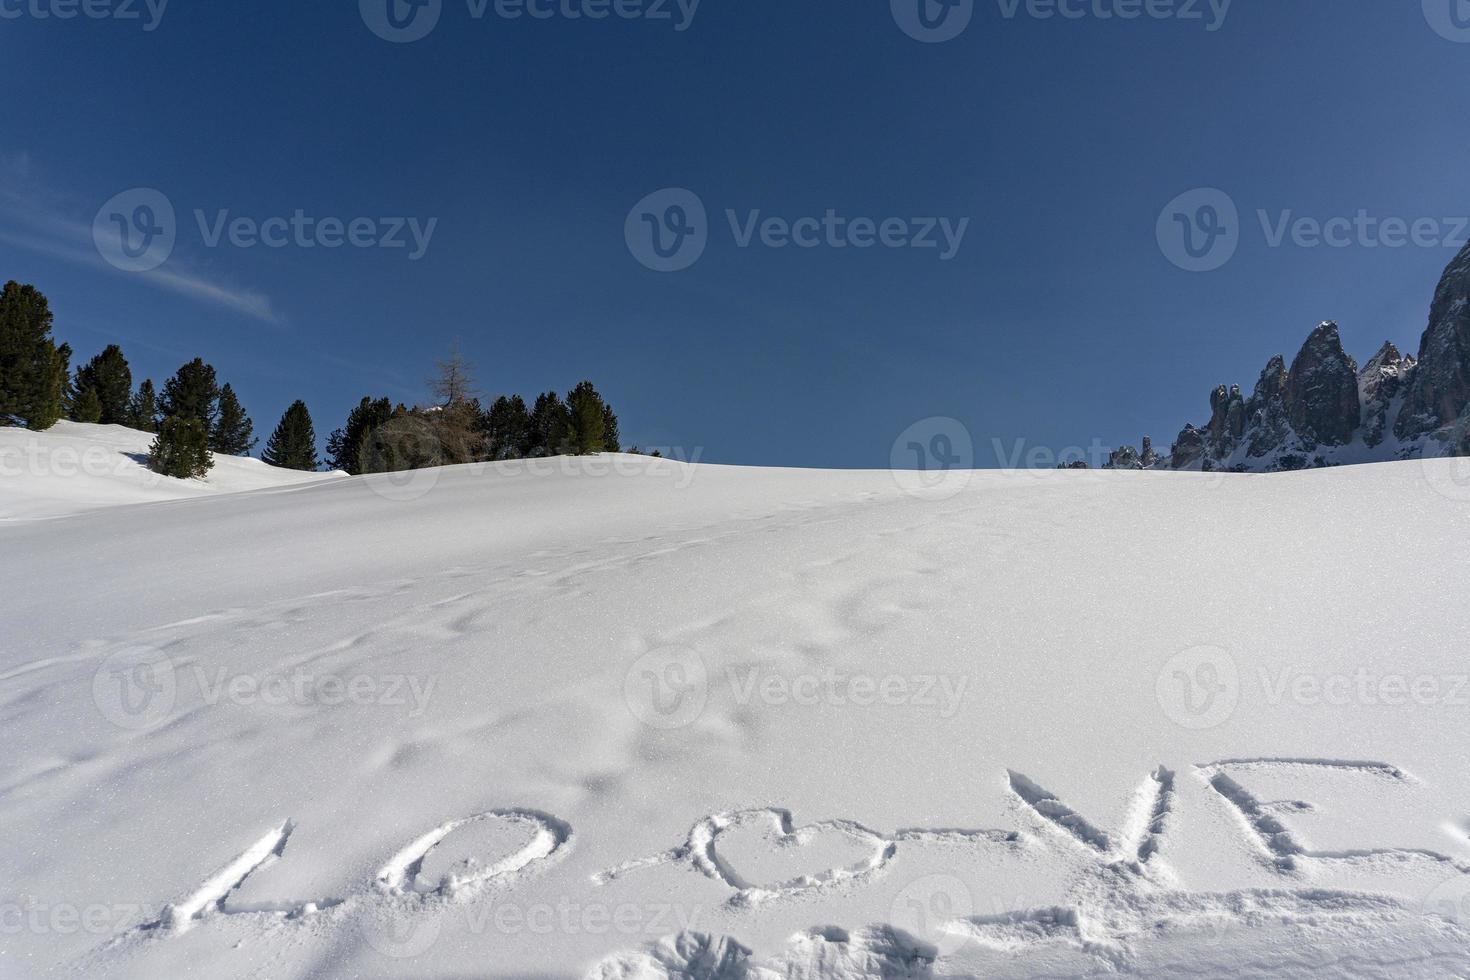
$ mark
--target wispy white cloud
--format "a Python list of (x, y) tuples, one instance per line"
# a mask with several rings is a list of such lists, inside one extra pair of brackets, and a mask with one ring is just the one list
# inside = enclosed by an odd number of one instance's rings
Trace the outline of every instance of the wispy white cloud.
[(142, 272), (122, 272), (104, 260), (93, 245), (91, 225), (68, 215), (66, 207), (31, 179), (32, 163), (26, 153), (13, 156), (0, 156), (0, 214), (5, 221), (0, 227), (0, 241), (28, 250), (113, 275), (124, 275), (160, 289), (230, 310), (274, 325), (282, 322), (267, 294), (214, 280), (187, 268), (175, 258), (159, 269)]

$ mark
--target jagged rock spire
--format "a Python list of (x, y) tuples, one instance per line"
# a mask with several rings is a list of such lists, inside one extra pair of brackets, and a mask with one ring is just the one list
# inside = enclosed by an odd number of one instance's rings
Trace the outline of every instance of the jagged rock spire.
[(1446, 269), (1437, 288), (1428, 326), (1421, 340), (1417, 367), (1413, 373), (1395, 429), (1400, 439), (1414, 439), (1454, 424), (1470, 407), (1470, 244), (1467, 244)]

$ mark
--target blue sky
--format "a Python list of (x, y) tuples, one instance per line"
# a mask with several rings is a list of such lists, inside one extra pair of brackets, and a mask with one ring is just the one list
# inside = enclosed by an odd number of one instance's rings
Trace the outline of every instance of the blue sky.
[[(51, 297), (58, 333), (85, 357), (116, 340), (141, 376), (162, 379), (188, 357), (205, 356), (235, 385), (263, 437), (292, 399), (305, 398), (324, 438), (363, 394), (422, 401), (433, 361), (459, 342), (487, 394), (565, 389), (592, 377), (620, 411), (625, 441), (676, 447), (722, 463), (885, 467), (898, 433), (932, 415), (958, 418), (974, 439), (977, 466), (997, 465), (995, 450), (1135, 442), (1146, 432), (1166, 447), (1185, 421), (1203, 421), (1213, 384), (1251, 385), (1272, 353), (1293, 354), (1319, 319), (1338, 319), (1351, 352), (1366, 359), (1385, 338), (1416, 348), (1435, 282), (1469, 213), (1470, 2), (1356, 2), (1157, 0), (1135, 19), (1102, 16), (1146, 7), (1134, 0), (1064, 0), (1071, 17), (1042, 17), (1055, 3), (976, 0), (964, 31), (937, 44), (914, 39), (918, 0), (702, 0), (690, 15), (688, 0), (537, 0), (547, 17), (508, 17), (473, 0), (443, 0), (433, 30), (410, 44), (382, 39), (384, 0), (213, 2), (128, 3), (139, 19), (53, 16), (66, 0), (0, 0), (0, 277), (34, 282)], [(1237, 209), (1232, 258), (1208, 273), (1178, 268), (1156, 231), (1166, 204), (1194, 188), (1219, 188)], [(634, 205), (667, 187), (690, 190), (705, 210), (703, 253), (681, 272), (646, 268), (624, 230), (648, 225)], [(151, 272), (120, 271), (102, 259), (92, 233), (99, 210), (135, 219), (135, 188), (158, 190), (176, 212), (172, 252)], [(408, 217), (432, 231), (419, 258), (405, 224), (406, 248), (249, 245), (249, 225), (231, 242), (228, 221), (289, 219), (296, 213), (351, 224), (375, 244)], [(759, 221), (825, 218), (888, 223), (892, 243), (967, 222), (957, 248), (767, 245)], [(1388, 248), (1377, 231), (1342, 233), (1343, 248), (1313, 243), (1309, 227), (1273, 246), (1258, 215), (1420, 221), (1420, 242)], [(638, 17), (570, 17), (615, 6)], [(647, 221), (664, 222), (667, 199), (654, 197)]]

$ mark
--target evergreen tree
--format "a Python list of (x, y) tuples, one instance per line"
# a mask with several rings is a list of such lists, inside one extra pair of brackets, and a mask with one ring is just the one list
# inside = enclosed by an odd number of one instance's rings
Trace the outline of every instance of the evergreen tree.
[(179, 416), (198, 419), (205, 424), (207, 430), (215, 423), (219, 394), (215, 369), (198, 357), (180, 368), (174, 377), (165, 382), (159, 401), (159, 410), (164, 417)]
[[(75, 393), (73, 385), (70, 367), (73, 351), (68, 343), (63, 343), (56, 348), (56, 352), (53, 381), (47, 385), (47, 389), (57, 401), (61, 413), (60, 417), (69, 417), (72, 410)], [(59, 378), (59, 395), (55, 395), (57, 382)]]
[(482, 423), (487, 440), (490, 459), (501, 460), (521, 458), (530, 442), (530, 416), (524, 400), (518, 395), (500, 397), (492, 405)]
[(621, 452), (620, 437), (618, 419), (610, 405), (603, 404), (604, 451), (612, 453)]
[(86, 386), (74, 400), (71, 416), (72, 420), (83, 423), (99, 423), (103, 416), (103, 407), (96, 388)]
[(130, 400), (127, 426), (137, 430), (147, 432), (156, 432), (158, 428), (156, 396), (152, 379), (145, 379)]
[(428, 417), (423, 412), (408, 412), (400, 407), (394, 416), (382, 425), (365, 430), (358, 446), (357, 455), (360, 472), (366, 474), (397, 472), (444, 465), (445, 461), (441, 444)]
[(149, 450), (148, 466), (155, 472), (168, 476), (185, 479), (204, 477), (213, 466), (213, 460), (208, 448), (208, 433), (203, 421), (182, 415), (165, 419)]
[(344, 471), (351, 475), (359, 475), (364, 472), (360, 460), (359, 451), (363, 443), (364, 435), (388, 422), (393, 416), (393, 405), (387, 397), (375, 400), (365, 396), (350, 413), (345, 426), (334, 431), (327, 440), (328, 464), (331, 468)]
[(261, 458), (268, 464), (283, 468), (304, 471), (314, 471), (320, 468), (316, 452), (316, 438), (310, 414), (304, 402), (298, 400), (287, 409), (267, 443)]
[[(77, 399), (88, 389), (95, 392), (100, 408), (100, 423), (126, 425), (130, 419), (130, 400), (132, 393), (132, 376), (128, 363), (118, 345), (110, 345), (77, 371), (75, 389)], [(83, 422), (74, 409), (73, 417)]]
[(230, 384), (226, 383), (220, 390), (217, 416), (210, 430), (210, 449), (217, 453), (233, 456), (247, 456), (258, 440), (254, 436), (252, 422), (241, 405)]
[(556, 455), (565, 451), (569, 439), (571, 424), (570, 413), (556, 392), (548, 392), (538, 396), (531, 413), (527, 444), (524, 448), (524, 456), (535, 457)]
[(567, 447), (572, 454), (585, 455), (602, 452), (604, 448), (606, 404), (591, 382), (585, 381), (580, 383), (569, 392), (566, 400), (567, 416), (569, 421)]
[(13, 414), (25, 419), (30, 429), (41, 430), (51, 427), (64, 414), (66, 389), (69, 381), (69, 348), (57, 348), (51, 336), (53, 317), (46, 297), (32, 286), (10, 281), (0, 291), (0, 414)]

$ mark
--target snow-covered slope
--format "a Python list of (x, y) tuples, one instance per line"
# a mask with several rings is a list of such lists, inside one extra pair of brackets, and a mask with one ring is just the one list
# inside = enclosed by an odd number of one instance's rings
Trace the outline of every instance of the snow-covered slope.
[(282, 487), (339, 478), (341, 474), (304, 473), (272, 467), (256, 459), (216, 456), (214, 469), (202, 480), (183, 480), (157, 475), (145, 466), (153, 435), (120, 426), (86, 424), (63, 421), (41, 433), (15, 428), (0, 428), (0, 521), (42, 519), (99, 508)]
[(0, 977), (814, 978), (1080, 975), (1453, 976), (1470, 972), (1470, 693), (1464, 638), (1470, 634), (1470, 483), (1452, 459), (1265, 476), (1138, 472), (978, 473), (931, 495), (888, 473), (738, 469), (608, 457), (416, 473), (409, 483), (343, 478), (282, 493), (217, 496), (0, 526), (6, 581), (0, 671)]

